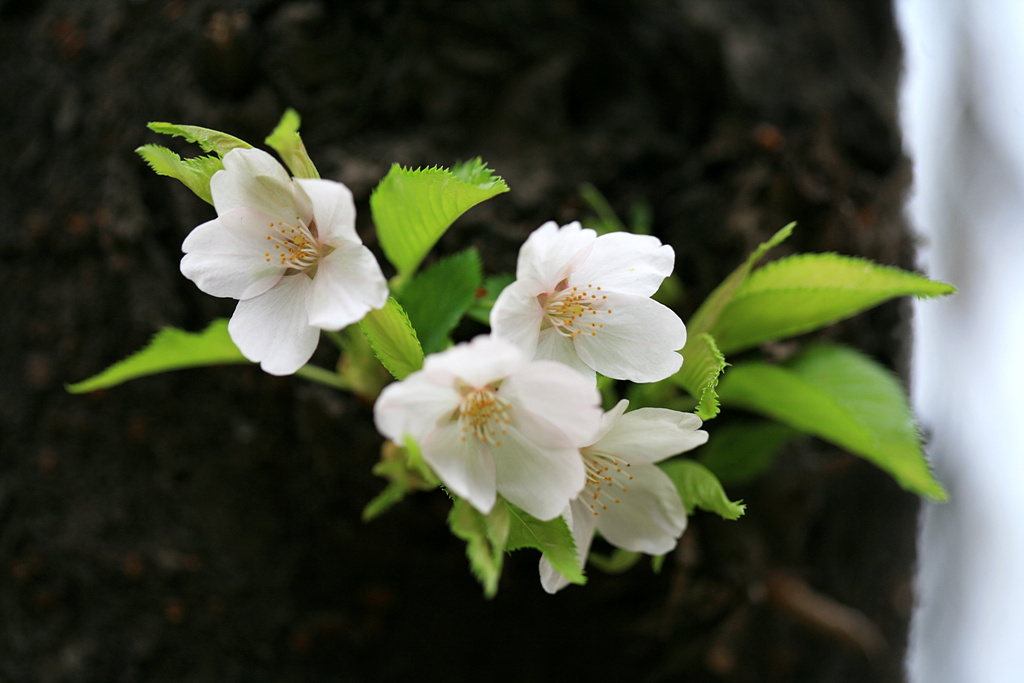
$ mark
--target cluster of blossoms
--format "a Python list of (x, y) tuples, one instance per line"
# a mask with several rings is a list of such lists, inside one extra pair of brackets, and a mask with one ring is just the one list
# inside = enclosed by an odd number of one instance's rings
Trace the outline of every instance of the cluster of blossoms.
[[(627, 413), (627, 400), (603, 413), (595, 375), (637, 382), (657, 382), (680, 370), (686, 326), (673, 311), (650, 298), (673, 269), (675, 252), (654, 237), (621, 233), (600, 235), (575, 223), (560, 227), (550, 221), (535, 231), (520, 249), (515, 281), (500, 294), (491, 312), (492, 333), (426, 357), (422, 369), (384, 388), (375, 405), (375, 422), (381, 433), (399, 445), (413, 438), (427, 463), (450, 491), (487, 515), (502, 498), (542, 521), (563, 517), (572, 531), (581, 568), (596, 531), (615, 547), (658, 555), (672, 550), (686, 526), (686, 514), (674, 484), (654, 463), (704, 443), (708, 437), (696, 415), (647, 407)], [(378, 263), (356, 234), (354, 205), (348, 188), (334, 181), (292, 178), (270, 155), (252, 148), (228, 151), (210, 186), (218, 218), (196, 227), (183, 243), (182, 272), (208, 294), (239, 299), (228, 330), (242, 353), (271, 374), (292, 374), (310, 359), (322, 329), (339, 330), (386, 304), (389, 289)], [(541, 582), (550, 593), (562, 588), (568, 581), (542, 558)]]

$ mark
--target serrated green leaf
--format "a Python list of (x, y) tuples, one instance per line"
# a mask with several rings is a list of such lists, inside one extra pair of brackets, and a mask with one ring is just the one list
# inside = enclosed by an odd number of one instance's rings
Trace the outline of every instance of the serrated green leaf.
[(507, 185), (477, 158), (449, 170), (434, 168), (411, 170), (395, 164), (371, 195), (370, 204), (380, 243), (384, 253), (397, 270), (400, 278), (410, 278), (431, 248), (455, 220), (471, 207), (498, 194), (509, 191)]
[(809, 348), (782, 367), (759, 362), (738, 364), (725, 375), (719, 387), (719, 395), (724, 404), (758, 413), (835, 444), (872, 462), (888, 473), (905, 489), (940, 501), (946, 499), (946, 492), (930, 471), (921, 447), (919, 435), (902, 386), (890, 372), (873, 360), (852, 349), (837, 345), (822, 345)]
[(490, 276), (484, 279), (482, 296), (478, 296), (467, 313), (468, 318), (489, 326), (489, 315), (496, 299), (503, 289), (515, 280), (515, 275), (505, 273)]
[(722, 354), (718, 349), (715, 340), (710, 334), (702, 333), (695, 338), (689, 337), (684, 352), (684, 361), (680, 370), (669, 379), (699, 400), (695, 413), (703, 420), (713, 419), (719, 412), (719, 404), (716, 389), (720, 376), (728, 364)]
[(320, 175), (308, 154), (299, 133), (299, 129), (301, 120), (299, 114), (293, 109), (289, 108), (284, 113), (280, 121), (271, 134), (265, 139), (265, 143), (277, 152), (288, 167), (294, 177), (319, 179)]
[(659, 464), (662, 470), (671, 478), (677, 489), (688, 514), (692, 514), (697, 507), (715, 513), (728, 520), (738, 519), (744, 512), (746, 507), (741, 501), (733, 502), (728, 499), (719, 481), (711, 471), (696, 461), (684, 458), (677, 458)]
[(696, 452), (698, 461), (712, 471), (723, 484), (739, 484), (751, 481), (763, 472), (786, 443), (803, 433), (787, 425), (765, 420), (746, 420), (723, 425), (714, 429), (714, 438), (710, 440)]
[(854, 315), (890, 299), (907, 295), (923, 298), (947, 295), (956, 291), (953, 287), (901, 269), (876, 264), (868, 260), (832, 254), (803, 254), (778, 260), (750, 274), (736, 291), (710, 329), (723, 353), (729, 354), (751, 348), (763, 342), (801, 334)]
[(549, 521), (540, 521), (511, 504), (506, 502), (510, 523), (510, 527), (505, 550), (512, 551), (526, 547), (539, 549), (552, 566), (556, 570), (572, 583), (581, 585), (586, 583), (586, 579), (577, 561), (576, 547), (572, 534), (563, 518), (559, 517)]
[(177, 179), (207, 203), (213, 204), (210, 188), (210, 180), (214, 173), (224, 168), (221, 159), (215, 156), (203, 156), (182, 160), (180, 156), (169, 149), (155, 144), (150, 144), (139, 147), (135, 150), (157, 174)]
[[(790, 223), (773, 235), (770, 239), (763, 243), (750, 255), (746, 261), (729, 275), (708, 297), (701, 305), (687, 324), (688, 336), (693, 338), (710, 331), (724, 308), (734, 295), (736, 291), (743, 283), (752, 269), (763, 257), (766, 252), (786, 239), (790, 236), (796, 224)], [(686, 359), (688, 349), (684, 347), (683, 354)]]
[(228, 320), (218, 318), (200, 333), (192, 333), (171, 327), (162, 328), (146, 347), (95, 376), (83, 381), (66, 387), (70, 393), (83, 393), (114, 386), (135, 378), (174, 370), (204, 366), (248, 362), (231, 340), (227, 330)]
[(222, 132), (196, 126), (176, 124), (161, 122), (151, 122), (147, 124), (149, 129), (160, 134), (183, 137), (188, 141), (197, 144), (206, 152), (214, 152), (222, 158), (229, 150), (237, 148), (253, 148), (250, 144), (238, 138)]
[(403, 288), (397, 298), (407, 313), (426, 354), (434, 353), (446, 347), (449, 333), (456, 327), (475, 300), (481, 284), (481, 268), (479, 254), (471, 248), (439, 261), (416, 275)]
[(448, 521), (452, 533), (467, 543), (466, 552), (473, 572), (483, 586), (486, 598), (491, 598), (496, 594), (503, 564), (505, 541), (509, 531), (508, 515), (504, 505), (496, 504), (490, 515), (483, 515), (463, 499), (455, 499)]
[(422, 367), (424, 355), (415, 331), (403, 309), (394, 298), (390, 298), (384, 308), (370, 311), (359, 324), (375, 355), (395, 378), (400, 380)]

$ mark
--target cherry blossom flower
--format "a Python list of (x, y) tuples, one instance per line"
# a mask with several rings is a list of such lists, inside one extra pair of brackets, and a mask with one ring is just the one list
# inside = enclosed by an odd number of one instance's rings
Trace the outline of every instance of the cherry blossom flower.
[[(654, 463), (706, 443), (709, 434), (699, 428), (703, 422), (695, 415), (661, 408), (642, 408), (627, 414), (628, 401), (624, 399), (604, 415), (599, 432), (591, 444), (579, 449), (587, 474), (587, 484), (562, 513), (576, 541), (578, 566), (584, 566), (596, 530), (611, 544), (627, 550), (657, 555), (672, 551), (686, 527), (686, 513), (675, 485)], [(541, 583), (547, 592), (554, 593), (570, 583), (542, 557), (540, 564)]]
[(416, 441), (423, 457), (451, 492), (469, 501), (480, 513), (490, 513), (498, 494), (541, 521), (557, 517), (586, 484), (584, 463), (579, 456), (579, 447), (593, 441), (601, 420), (600, 397), (595, 387), (572, 369), (551, 361), (530, 361), (513, 344), (488, 336), (480, 336), (428, 357), (422, 369), (385, 388), (375, 404), (375, 421), (380, 432), (399, 445), (409, 436)]
[(270, 154), (256, 149), (232, 149), (223, 158), (224, 168), (211, 177), (211, 192), (218, 217), (195, 228), (182, 243), (181, 272), (207, 294), (240, 300), (228, 325), (229, 334), (242, 353), (272, 375), (292, 374), (308, 361), (318, 344), (320, 329), (338, 330), (361, 319), (369, 310), (383, 307), (388, 297), (387, 283), (373, 254), (362, 243), (354, 228), (355, 210), (351, 192), (343, 184), (329, 180), (292, 178)]
[(520, 250), (515, 281), (503, 290), (494, 304), (490, 318), (493, 335), (512, 341), (531, 357), (561, 361), (592, 377), (595, 371), (612, 378), (643, 382), (656, 382), (677, 372), (683, 360), (678, 352), (686, 342), (686, 326), (672, 310), (650, 298), (674, 268), (674, 250), (654, 237), (621, 232), (600, 235), (574, 222), (560, 228), (550, 221), (533, 232)]

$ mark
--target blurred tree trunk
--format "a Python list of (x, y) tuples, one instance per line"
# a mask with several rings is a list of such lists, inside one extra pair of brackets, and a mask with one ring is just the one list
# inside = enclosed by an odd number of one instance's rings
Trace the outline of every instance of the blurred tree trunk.
[[(218, 681), (532, 678), (718, 681), (900, 681), (911, 592), (917, 502), (870, 466), (817, 442), (803, 441), (782, 456), (762, 483), (730, 493), (747, 501), (749, 515), (734, 523), (699, 514), (660, 576), (641, 566), (619, 577), (592, 571), (589, 585), (549, 597), (541, 591), (532, 554), (513, 554), (497, 599), (487, 603), (470, 577), (461, 545), (445, 529), (446, 500), (438, 493), (414, 497), (371, 525), (359, 521), (360, 510), (384, 484), (369, 474), (380, 444), (365, 404), (299, 380), (275, 380), (249, 368), (197, 370), (150, 378), (90, 397), (69, 397), (61, 389), (141, 347), (161, 325), (199, 328), (232, 305), (200, 294), (176, 272), (182, 237), (213, 212), (172, 181), (152, 175), (131, 150), (154, 139), (143, 124), (162, 119), (221, 129), (259, 143), (287, 105), (300, 110), (307, 146), (324, 175), (349, 183), (358, 199), (362, 234), (373, 245), (366, 198), (392, 162), (445, 165), (481, 154), (513, 191), (473, 210), (442, 240), (442, 250), (477, 246), (489, 272), (510, 271), (524, 236), (547, 219), (569, 222), (585, 214), (579, 183), (593, 182), (625, 219), (636, 205), (648, 207), (653, 231), (676, 248), (685, 317), (754, 246), (792, 219), (801, 223), (785, 250), (842, 252), (911, 267), (913, 243), (899, 214), (908, 177), (894, 111), (901, 52), (887, 0), (620, 2), (237, 2), (38, 2), (0, 2), (2, 86), (15, 102), (3, 116), (0, 228), (9, 303), (1, 353), (0, 569), (0, 678), (6, 681)], [(824, 332), (900, 369), (906, 341), (904, 308), (891, 304)]]

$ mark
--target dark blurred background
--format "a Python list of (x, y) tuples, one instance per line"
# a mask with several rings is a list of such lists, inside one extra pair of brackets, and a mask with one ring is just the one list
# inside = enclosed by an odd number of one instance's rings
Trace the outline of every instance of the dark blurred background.
[[(181, 240), (213, 210), (171, 179), (156, 177), (132, 151), (150, 141), (193, 152), (145, 129), (152, 120), (202, 125), (260, 143), (289, 105), (302, 113), (305, 143), (322, 173), (353, 188), (365, 242), (376, 249), (366, 198), (392, 163), (445, 166), (480, 154), (513, 190), (472, 210), (443, 238), (439, 252), (476, 245), (489, 272), (512, 270), (521, 240), (546, 219), (568, 222), (586, 214), (578, 185), (593, 182), (623, 217), (641, 202), (650, 208), (654, 232), (676, 249), (683, 319), (754, 246), (792, 219), (801, 225), (780, 252), (832, 250), (910, 267), (914, 247), (899, 213), (909, 174), (900, 150), (895, 104), (901, 49), (886, 0), (713, 0), (438, 2), (0, 0), (0, 246), (5, 319), (0, 334), (0, 682), (497, 680), (900, 681), (909, 615), (917, 501), (869, 466), (816, 441), (801, 442), (782, 455), (762, 482), (729, 493), (748, 502), (748, 517), (727, 523), (700, 512), (660, 575), (643, 563), (622, 576), (592, 571), (589, 585), (548, 597), (539, 586), (535, 553), (511, 555), (498, 596), (488, 603), (469, 573), (462, 544), (446, 530), (447, 501), (439, 492), (412, 497), (372, 524), (361, 523), (360, 511), (385, 483), (369, 474), (381, 447), (367, 404), (297, 378), (271, 378), (250, 367), (211, 368), (151, 377), (83, 397), (63, 390), (141, 347), (165, 324), (196, 331), (234, 305), (202, 294), (178, 272)], [(906, 341), (905, 308), (892, 303), (824, 332), (903, 370)], [(337, 360), (324, 348), (317, 362)]]

